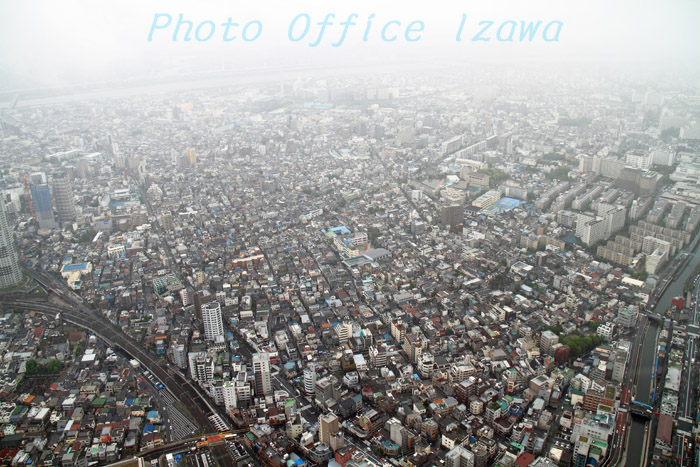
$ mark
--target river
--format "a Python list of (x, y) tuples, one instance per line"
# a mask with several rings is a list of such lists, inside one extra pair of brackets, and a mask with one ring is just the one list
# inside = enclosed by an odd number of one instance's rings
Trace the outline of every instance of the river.
[[(651, 399), (650, 392), (652, 383), (655, 358), (655, 345), (659, 324), (652, 320), (642, 345), (641, 356), (641, 361), (639, 369), (636, 400), (649, 404)], [(654, 311), (663, 316), (671, 304), (672, 299), (677, 296), (683, 296), (685, 283), (700, 264), (699, 241), (700, 233), (692, 240), (695, 246), (693, 254), (673, 282), (669, 284), (667, 288), (659, 299)], [(627, 457), (627, 465), (634, 466), (643, 466), (641, 457), (646, 423), (633, 419), (630, 429)], [(649, 451), (653, 450), (653, 438), (651, 444)]]

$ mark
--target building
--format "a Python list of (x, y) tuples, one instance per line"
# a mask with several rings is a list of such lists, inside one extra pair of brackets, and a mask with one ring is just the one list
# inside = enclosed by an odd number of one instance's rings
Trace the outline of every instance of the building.
[(55, 221), (50, 189), (48, 185), (44, 184), (39, 185), (31, 185), (31, 195), (36, 219), (40, 229), (51, 229), (57, 227), (56, 221)]
[(469, 450), (461, 446), (456, 446), (445, 455), (445, 467), (474, 467), (475, 463), (474, 454)]
[(178, 368), (182, 369), (186, 369), (188, 363), (187, 356), (186, 347), (183, 343), (174, 342), (172, 345), (172, 349), (173, 361)]
[(189, 166), (195, 165), (197, 161), (197, 157), (195, 148), (189, 148), (189, 146), (186, 150), (186, 156), (187, 162)]
[(501, 195), (500, 191), (496, 190), (490, 190), (477, 198), (473, 201), (472, 205), (479, 208), (485, 208), (491, 206), (497, 202), (501, 199)]
[(53, 193), (55, 206), (59, 222), (72, 222), (76, 216), (76, 210), (74, 202), (74, 194), (71, 180), (65, 172), (59, 172), (53, 175)]
[(22, 281), (22, 273), (19, 264), (18, 254), (15, 248), (13, 231), (8, 224), (4, 200), (0, 199), (0, 288), (5, 288), (14, 286), (18, 284)]
[(224, 405), (227, 411), (233, 408), (237, 408), (236, 384), (231, 381), (226, 381), (223, 385), (223, 395)]
[(319, 417), (319, 442), (329, 445), (331, 444), (331, 438), (337, 434), (340, 426), (338, 417), (332, 413), (327, 413)]
[(551, 355), (553, 346), (559, 342), (559, 336), (549, 330), (545, 330), (542, 334), (540, 340), (540, 348), (543, 354)]
[(221, 311), (221, 307), (220, 302), (212, 301), (202, 305), (202, 319), (204, 328), (205, 338), (208, 341), (215, 341), (223, 339), (224, 333)]
[(460, 204), (451, 204), (449, 205), (443, 205), (441, 208), (441, 223), (443, 227), (451, 229), (464, 223), (464, 206)]
[(313, 397), (315, 394), (316, 376), (316, 372), (313, 364), (304, 369), (303, 375), (304, 383), (304, 391), (307, 396)]
[(260, 396), (272, 394), (273, 390), (271, 382), (270, 361), (269, 353), (265, 352), (260, 352), (253, 354), (252, 363), (255, 382), (255, 393), (259, 398)]
[(192, 352), (188, 353), (188, 359), (190, 370), (190, 377), (201, 384), (213, 380), (214, 374), (214, 362), (212, 358), (208, 356), (206, 352), (201, 351), (197, 352)]
[(172, 214), (170, 211), (168, 211), (162, 214), (162, 228), (166, 231), (170, 231), (174, 230), (174, 224)]
[(604, 219), (599, 218), (595, 218), (581, 214), (577, 217), (576, 228), (576, 236), (580, 238), (585, 245), (590, 246), (605, 238), (606, 223)]
[(644, 155), (626, 154), (626, 164), (632, 167), (642, 169), (647, 169), (651, 166), (652, 162), (652, 158), (651, 154)]
[(636, 323), (638, 315), (639, 307), (635, 305), (631, 305), (627, 306), (621, 306), (618, 308), (617, 319), (618, 324), (623, 327), (628, 329), (634, 327)]
[(673, 174), (669, 175), (672, 181), (679, 182), (700, 183), (700, 163), (694, 162), (681, 162), (677, 167)]

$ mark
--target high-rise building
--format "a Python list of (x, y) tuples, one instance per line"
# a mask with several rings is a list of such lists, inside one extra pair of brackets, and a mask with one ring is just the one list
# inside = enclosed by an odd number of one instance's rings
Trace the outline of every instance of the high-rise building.
[(65, 172), (59, 172), (53, 175), (53, 192), (55, 204), (59, 222), (72, 222), (76, 216), (76, 210), (74, 202), (74, 196), (72, 184), (68, 176)]
[(206, 352), (200, 351), (198, 352), (189, 352), (188, 357), (191, 378), (201, 384), (212, 380), (214, 375), (214, 363), (212, 358), (208, 356)]
[(252, 361), (253, 371), (255, 382), (255, 394), (259, 397), (273, 393), (271, 381), (270, 364), (269, 352), (258, 352), (253, 355)]
[(224, 334), (220, 302), (212, 301), (203, 305), (202, 306), (202, 319), (204, 328), (205, 340), (210, 341), (215, 341), (220, 338), (223, 338)]
[(464, 207), (459, 204), (453, 204), (449, 205), (443, 205), (441, 208), (441, 224), (446, 228), (453, 228), (459, 225), (464, 223)]
[(314, 397), (315, 393), (316, 375), (315, 366), (312, 364), (305, 368), (303, 373), (304, 383), (304, 391), (307, 396)]
[(50, 189), (47, 184), (31, 185), (31, 195), (36, 219), (41, 229), (51, 229), (56, 227), (57, 225), (55, 221)]
[(22, 276), (17, 253), (14, 243), (13, 231), (8, 224), (4, 200), (0, 198), (0, 288), (5, 288), (14, 286), (21, 282)]
[(196, 315), (198, 319), (202, 319), (202, 309), (203, 305), (212, 301), (216, 298), (206, 290), (198, 290), (193, 293), (193, 299), (195, 310)]
[(197, 163), (197, 157), (195, 148), (187, 148), (186, 151), (187, 164), (191, 166)]
[(331, 441), (331, 437), (336, 435), (339, 430), (339, 419), (335, 414), (331, 413), (327, 413), (319, 417), (319, 441), (325, 444), (330, 445)]
[(173, 360), (176, 366), (181, 369), (186, 369), (187, 367), (188, 361), (186, 349), (186, 345), (182, 343), (178, 342), (174, 342), (172, 345)]
[(162, 214), (162, 228), (167, 231), (171, 231), (174, 230), (174, 226), (172, 214), (170, 211), (168, 211)]

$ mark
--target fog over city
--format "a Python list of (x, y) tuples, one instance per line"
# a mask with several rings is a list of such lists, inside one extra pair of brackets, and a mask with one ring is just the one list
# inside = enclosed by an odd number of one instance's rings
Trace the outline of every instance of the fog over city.
[(0, 466), (334, 467), (700, 466), (700, 370), (697, 365), (700, 325), (700, 2), (693, 0), (550, 1), (546, 0), (421, 1), (18, 1), (0, 1)]
[[(0, 52), (0, 91), (35, 87), (126, 81), (136, 78), (158, 79), (213, 72), (264, 69), (273, 70), (314, 68), (322, 72), (337, 69), (359, 68), (382, 72), (397, 66), (429, 67), (475, 65), (485, 60), (503, 63), (532, 63), (555, 64), (563, 69), (577, 64), (622, 67), (635, 66), (642, 70), (697, 70), (700, 33), (695, 21), (700, 15), (698, 2), (687, 0), (660, 2), (650, 0), (584, 1), (511, 0), (456, 2), (338, 2), (305, 1), (227, 2), (220, 1), (188, 2), (181, 1), (121, 2), (69, 0), (50, 2), (32, 0), (19, 2), (4, 0), (1, 4), (0, 37), (5, 45)], [(513, 42), (499, 42), (496, 37), (497, 27), (508, 19), (516, 22), (561, 21), (563, 25), (557, 42), (544, 42), (538, 32), (532, 41), (520, 42), (517, 30)], [(260, 35), (254, 42), (222, 41), (222, 25), (229, 18), (242, 25), (256, 19), (263, 27)], [(180, 14), (195, 26), (204, 21), (212, 21), (218, 29), (208, 41), (184, 40), (184, 27), (177, 41), (173, 41), (173, 32)], [(311, 21), (308, 37), (295, 43), (288, 37), (289, 25), (296, 15), (307, 13)], [(425, 25), (419, 41), (407, 42), (400, 33), (410, 21), (422, 21)], [(398, 41), (386, 42), (380, 37), (381, 27), (390, 20), (400, 21)], [(353, 13), (357, 14), (357, 25), (350, 28), (345, 43), (332, 47), (341, 33), (339, 23)], [(172, 27), (156, 30), (150, 43), (148, 36), (156, 14), (167, 14), (173, 18)], [(318, 36), (318, 23), (330, 13), (335, 16), (318, 46), (308, 47)], [(484, 34), (491, 41), (471, 41), (481, 28), (480, 21), (494, 21)], [(462, 14), (467, 18), (461, 42), (456, 40)], [(374, 23), (364, 42), (362, 35), (371, 14)]]

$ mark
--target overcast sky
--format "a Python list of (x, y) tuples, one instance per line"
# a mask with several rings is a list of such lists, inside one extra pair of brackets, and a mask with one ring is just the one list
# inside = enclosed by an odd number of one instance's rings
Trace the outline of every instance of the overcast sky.
[[(218, 70), (299, 67), (375, 67), (379, 72), (395, 63), (436, 63), (466, 65), (485, 59), (501, 62), (560, 63), (564, 66), (574, 62), (625, 66), (632, 63), (653, 69), (679, 66), (697, 70), (700, 54), (697, 49), (700, 39), (700, 2), (696, 0), (614, 0), (572, 1), (566, 0), (396, 1), (222, 0), (176, 1), (50, 0), (0, 0), (0, 91), (29, 87), (115, 81), (136, 77), (159, 77)], [(217, 25), (212, 38), (205, 42), (172, 41), (174, 25), (180, 13), (196, 25), (209, 19)], [(514, 32), (515, 43), (499, 43), (496, 39), (497, 26), (506, 20), (529, 21), (543, 20), (533, 42), (518, 43), (519, 29)], [(257, 20), (264, 26), (258, 39), (247, 43), (239, 39), (224, 43), (222, 23), (229, 17), (240, 23)], [(305, 38), (292, 43), (287, 36), (290, 22), (298, 13), (307, 13), (313, 21)], [(420, 41), (409, 43), (403, 39), (403, 30), (410, 21), (422, 21), (424, 25)], [(547, 23), (555, 20), (563, 22), (558, 42), (543, 42), (541, 31)], [(147, 38), (156, 13), (170, 14), (174, 20), (170, 27), (155, 31), (151, 43)], [(351, 27), (343, 45), (332, 48), (343, 30), (339, 23), (352, 13), (358, 14), (357, 25)], [(395, 42), (385, 43), (380, 36), (382, 26), (389, 20), (401, 21), (401, 28), (393, 24), (389, 28), (400, 34)], [(329, 13), (335, 14), (334, 24), (328, 27), (318, 47), (309, 47), (317, 38), (319, 29), (317, 25)], [(478, 23), (486, 20), (495, 21), (484, 35), (492, 39), (488, 42), (471, 42), (479, 28)], [(455, 41), (462, 13), (467, 13), (462, 42)], [(375, 15), (366, 43), (362, 39), (370, 13)], [(557, 29), (552, 25), (550, 35)]]

